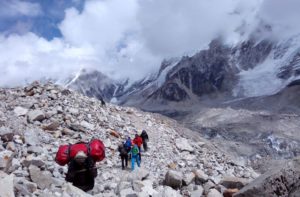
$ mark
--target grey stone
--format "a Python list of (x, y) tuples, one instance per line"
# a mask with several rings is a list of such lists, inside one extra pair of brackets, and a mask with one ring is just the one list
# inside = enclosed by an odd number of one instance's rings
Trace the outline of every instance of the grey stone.
[(137, 193), (135, 191), (134, 192), (132, 188), (126, 188), (128, 189), (124, 189), (120, 191), (120, 195), (118, 196), (123, 197), (138, 197)]
[(193, 172), (195, 175), (195, 183), (199, 185), (200, 185), (206, 182), (208, 179), (209, 178), (208, 175), (205, 174), (202, 170), (198, 169), (199, 170), (194, 170)]
[(41, 121), (45, 119), (45, 115), (43, 111), (39, 110), (33, 110), (35, 111), (31, 111), (27, 113), (28, 117), (28, 119), (30, 122), (37, 121)]
[(234, 188), (240, 189), (242, 188), (250, 182), (247, 179), (235, 177), (224, 177), (220, 182), (220, 184), (227, 188), (232, 189), (236, 189)]
[(18, 106), (19, 107), (15, 107), (14, 112), (17, 116), (24, 116), (28, 113), (28, 109)]
[(24, 137), (25, 143), (29, 145), (34, 146), (38, 145), (40, 142), (40, 141), (35, 130), (26, 130), (24, 133)]
[(287, 162), (280, 167), (275, 168), (268, 171), (243, 188), (237, 193), (233, 197), (247, 197), (270, 196), (288, 196), (292, 194), (300, 188), (300, 156), (294, 159)]
[(1, 140), (4, 142), (9, 142), (13, 141), (14, 135), (12, 132), (11, 132), (1, 135)]
[(187, 185), (185, 186), (192, 184), (190, 183), (194, 182), (195, 178), (195, 174), (191, 172), (190, 173), (184, 174), (183, 181), (183, 185)]
[(91, 197), (93, 196), (89, 194), (76, 187), (75, 187), (71, 184), (70, 183), (66, 183), (64, 186), (63, 190), (63, 194), (62, 197)]
[(15, 180), (14, 186), (18, 194), (27, 195), (29, 196), (36, 191), (37, 191), (37, 184), (32, 182), (30, 182), (24, 178), (19, 178), (16, 182)]
[(33, 182), (37, 184), (38, 188), (43, 189), (50, 188), (51, 184), (53, 184), (53, 180), (52, 175), (50, 172), (46, 171), (42, 171), (37, 167), (33, 165), (30, 165), (29, 168), (30, 177)]
[(133, 185), (129, 182), (128, 182), (123, 181), (119, 183), (116, 188), (115, 192), (116, 194), (120, 194), (121, 190), (128, 189), (126, 188), (131, 188), (132, 186)]
[(10, 175), (6, 175), (5, 177), (1, 178), (0, 179), (0, 196), (3, 197), (12, 197), (16, 196), (14, 194), (14, 175), (12, 174)]
[(137, 180), (142, 180), (146, 179), (149, 175), (149, 171), (147, 169), (140, 167), (141, 168), (137, 168), (132, 172), (130, 173), (127, 179), (128, 181)]
[(57, 121), (55, 121), (43, 127), (45, 130), (53, 131), (57, 130), (60, 125), (61, 124)]
[(175, 140), (175, 144), (177, 148), (181, 151), (185, 151), (192, 152), (194, 151), (194, 148), (190, 145), (188, 140), (185, 138), (179, 138)]
[(175, 189), (181, 188), (182, 186), (183, 174), (180, 172), (175, 171), (171, 170), (170, 170), (166, 173), (164, 181), (164, 184), (171, 187)]
[(94, 125), (89, 123), (85, 121), (81, 121), (80, 125), (85, 128), (89, 130), (94, 130), (95, 126)]

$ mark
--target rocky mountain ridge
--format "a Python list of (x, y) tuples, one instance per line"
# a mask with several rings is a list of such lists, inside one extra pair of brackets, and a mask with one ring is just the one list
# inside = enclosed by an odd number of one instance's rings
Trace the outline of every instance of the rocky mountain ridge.
[[(0, 181), (0, 196), (91, 196), (158, 196), (220, 196), (226, 189), (227, 184), (231, 183), (240, 188), (259, 175), (250, 168), (239, 164), (220, 151), (207, 141), (201, 138), (172, 120), (159, 115), (142, 112), (133, 108), (120, 107), (109, 104), (103, 107), (97, 99), (89, 98), (77, 93), (53, 84), (42, 85), (38, 83), (34, 83), (24, 88), (1, 89), (0, 100)], [(65, 183), (64, 178), (67, 168), (58, 165), (53, 161), (59, 145), (89, 140), (94, 137), (103, 140), (106, 147), (106, 159), (97, 165), (98, 171), (95, 188), (86, 194), (69, 184)], [(122, 172), (117, 149), (118, 144), (123, 141), (126, 135), (135, 135), (134, 129), (139, 130), (143, 129), (147, 130), (150, 138), (149, 146), (150, 150), (142, 153), (142, 167), (132, 172), (128, 169)], [(1, 186), (5, 183), (5, 189)]]

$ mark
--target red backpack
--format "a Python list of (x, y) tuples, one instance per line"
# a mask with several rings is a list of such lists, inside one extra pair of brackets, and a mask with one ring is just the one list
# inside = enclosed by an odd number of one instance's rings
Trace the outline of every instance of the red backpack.
[(56, 163), (57, 163), (62, 166), (66, 165), (70, 160), (74, 158), (79, 151), (82, 151), (89, 156), (93, 158), (95, 162), (102, 161), (105, 157), (105, 147), (102, 141), (98, 139), (94, 139), (89, 142), (91, 143), (86, 143), (80, 142), (73, 145), (61, 145), (58, 150), (55, 159)]

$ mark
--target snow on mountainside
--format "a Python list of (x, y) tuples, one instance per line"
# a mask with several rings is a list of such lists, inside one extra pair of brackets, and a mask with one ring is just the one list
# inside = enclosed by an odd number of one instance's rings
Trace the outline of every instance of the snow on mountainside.
[(300, 48), (299, 44), (300, 35), (285, 40), (279, 42), (269, 39), (258, 40), (256, 36), (235, 45), (227, 45), (220, 39), (213, 40), (207, 49), (201, 50), (197, 53), (191, 56), (186, 56), (163, 61), (160, 70), (156, 73), (150, 74), (141, 80), (131, 84), (127, 81), (123, 82), (117, 82), (97, 71), (83, 72), (78, 76), (68, 86), (86, 95), (129, 106), (136, 106), (146, 110), (156, 111), (173, 109), (175, 106), (184, 108), (198, 104), (206, 100), (220, 102), (235, 99), (276, 94), (294, 80), (299, 79), (300, 53)]

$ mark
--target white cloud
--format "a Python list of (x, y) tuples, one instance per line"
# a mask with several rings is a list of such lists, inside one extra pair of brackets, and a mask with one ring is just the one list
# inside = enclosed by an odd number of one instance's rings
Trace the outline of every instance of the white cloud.
[(29, 16), (33, 17), (42, 14), (42, 10), (40, 5), (38, 3), (34, 3), (18, 0), (2, 0), (2, 2), (0, 2), (0, 17), (12, 17), (25, 16)]
[(264, 0), (260, 10), (259, 15), (261, 19), (272, 26), (273, 35), (279, 39), (286, 38), (300, 33), (300, 27), (299, 22), (300, 18), (300, 14), (299, 10), (300, 6), (300, 1), (298, 0)]
[[(299, 4), (297, 0), (253, 0), (249, 1), (241, 0), (189, 0), (183, 1), (171, 0), (87, 0), (81, 13), (74, 8), (67, 8), (65, 17), (59, 26), (63, 37), (48, 41), (31, 33), (21, 35), (0, 36), (0, 70), (1, 76), (0, 85), (15, 85), (21, 82), (34, 80), (45, 76), (51, 78), (67, 77), (71, 73), (75, 72), (82, 68), (88, 67), (99, 70), (116, 79), (128, 77), (134, 80), (142, 77), (158, 69), (163, 58), (174, 57), (199, 50), (206, 46), (210, 41), (218, 36), (222, 36), (230, 43), (242, 40), (240, 33), (244, 31), (243, 40), (257, 27), (261, 20), (273, 25), (274, 34), (278, 35), (300, 33), (297, 23), (300, 15), (297, 11)], [(35, 4), (27, 4), (23, 1), (13, 0), (14, 4), (22, 4), (24, 8), (20, 9), (8, 7), (8, 10), (17, 10), (14, 15), (39, 14), (39, 6)]]

